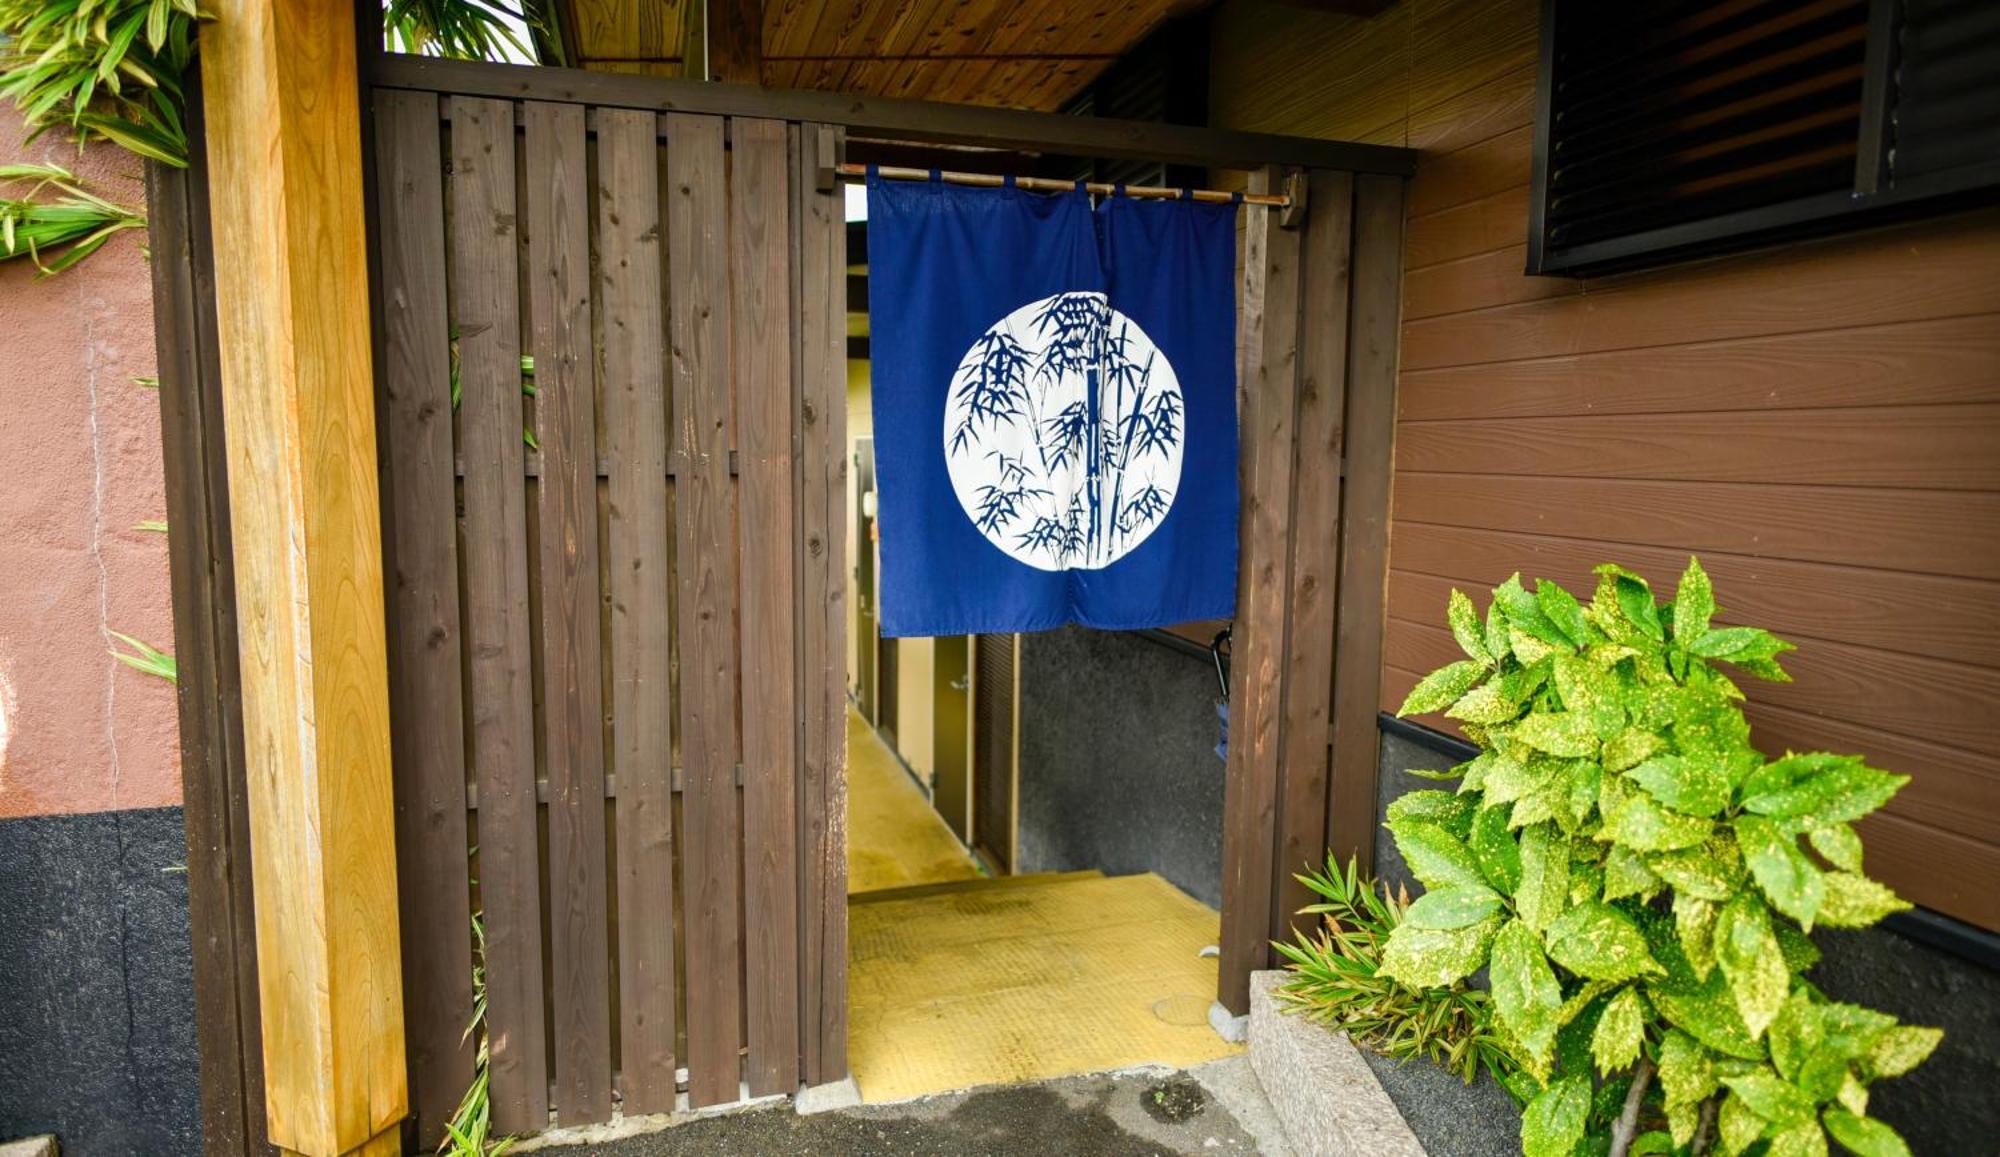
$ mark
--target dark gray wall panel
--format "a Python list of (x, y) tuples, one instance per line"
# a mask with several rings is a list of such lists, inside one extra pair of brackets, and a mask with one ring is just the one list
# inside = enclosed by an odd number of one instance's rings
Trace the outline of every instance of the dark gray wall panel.
[(1071, 628), (1022, 637), (1020, 743), (1020, 872), (1098, 869), (1110, 875), (1154, 871), (1210, 906), (1219, 906), (1224, 763), (1215, 755), (1219, 724), (1213, 707), (1218, 691), (1213, 667), (1206, 659), (1175, 651), (1134, 634)]
[(55, 1132), (66, 1157), (118, 1154), (193, 1154), (200, 1150), (199, 1099), (182, 812), (176, 808), (0, 820), (0, 1139)]

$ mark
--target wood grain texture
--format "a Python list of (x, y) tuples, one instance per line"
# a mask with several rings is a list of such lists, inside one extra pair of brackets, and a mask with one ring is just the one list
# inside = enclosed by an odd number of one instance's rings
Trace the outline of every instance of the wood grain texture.
[(1405, 191), (1402, 182), (1361, 176), (1356, 182), (1356, 237), (1349, 353), (1347, 484), (1341, 516), (1341, 599), (1336, 646), (1328, 831), (1332, 854), (1370, 864), (1373, 850), (1378, 742), (1372, 708), (1378, 698), (1383, 646), (1395, 413), (1398, 285)]
[(557, 1121), (568, 1124), (593, 1123), (610, 1118), (611, 1094), (608, 916), (596, 476), (596, 363), (592, 343), (585, 115), (582, 106), (527, 101), (522, 108), (525, 133), (527, 276), (536, 390), (535, 423), (542, 461), (537, 503), (540, 633), (541, 769), (548, 782), (547, 834), (551, 1005)]
[[(186, 169), (147, 164), (147, 204), (158, 372), (165, 513), (169, 524), (183, 528), (168, 539), (184, 818), (188, 849), (188, 901), (204, 1151), (218, 1156), (268, 1152), (245, 764), (227, 473), (205, 158), (198, 146)], [(191, 88), (190, 137), (201, 142), (198, 78)]]
[(1519, 186), (1433, 213), (1412, 217), (1407, 226), (1405, 261), (1411, 271), (1483, 253), (1526, 244), (1529, 187)]
[(659, 200), (657, 118), (649, 113), (601, 108), (597, 114), (599, 292), (603, 349), (604, 440), (609, 459), (607, 568), (610, 594), (612, 762), (620, 787), (616, 807), (620, 1069), (625, 1113), (644, 1114), (671, 1110), (675, 1093), (674, 843), (670, 764), (674, 746), (671, 686), (670, 525), (667, 488), (668, 426), (664, 351), (663, 272), (666, 256)]
[(1576, 295), (1585, 291), (1582, 283), (1568, 278), (1524, 276), (1526, 245), (1521, 244), (1409, 271), (1404, 282), (1404, 318), (1415, 319), (1509, 304)]
[[(1828, 331), (1693, 342), (1668, 347), (1615, 351), (1405, 373), (1400, 405), (1404, 421), (1483, 417), (1812, 410), (1862, 406), (1990, 403), (2000, 400), (2000, 316), (1985, 313)], [(1554, 281), (1521, 277), (1521, 283)]]
[(352, 24), (308, 0), (224, 0), (202, 34), (219, 344), (229, 463), (231, 538), (235, 567), (268, 1132), (280, 1147), (315, 1153), (345, 1152), (395, 1129), (407, 1111), (393, 797), (359, 109)]
[(847, 576), (847, 472), (845, 322), (846, 233), (842, 192), (818, 190), (809, 175), (838, 156), (840, 132), (830, 126), (806, 124), (797, 129), (793, 221), (799, 258), (797, 423), (799, 427), (800, 700), (802, 723), (800, 794), (801, 1041), (804, 1058), (803, 1083), (817, 1086), (846, 1077), (846, 819), (845, 800)]
[(1994, 492), (2000, 484), (2000, 403), (1964, 405), (1859, 407), (1815, 413), (1805, 420), (1792, 411), (1734, 412), (1459, 420), (1408, 424), (1397, 444), (1398, 468), (1411, 471), (1496, 473), (1525, 476), (1762, 483)]
[[(2000, 311), (2000, 213), (1984, 212), (1783, 247), (1721, 261), (1594, 282), (1586, 294), (1410, 322), (1404, 329), (1404, 366), (1418, 369), (1807, 331), (1818, 331)], [(1421, 189), (1426, 175), (1420, 171), (1411, 188)]]
[(732, 121), (729, 238), (733, 379), (740, 450), (740, 606), (742, 643), (744, 917), (746, 934), (747, 1082), (752, 1096), (794, 1092), (799, 1084), (798, 832), (797, 826), (799, 689), (796, 681), (798, 638), (793, 368), (793, 293), (790, 170), (785, 122), (739, 118)]
[[(1247, 1011), (1249, 972), (1268, 966), (1279, 758), (1283, 743), (1283, 672), (1288, 638), (1289, 548), (1285, 522), (1290, 509), (1300, 316), (1300, 237), (1296, 231), (1279, 228), (1274, 214), (1256, 214), (1245, 219), (1243, 249), (1245, 276), (1240, 315), (1242, 480), (1241, 547), (1230, 697), (1231, 732), (1226, 769), (1223, 845), (1221, 956), (1218, 999), (1237, 1016)], [(1252, 176), (1251, 191), (1265, 192), (1279, 185), (1280, 174), (1266, 169)]]
[(450, 385), (450, 323), (447, 315), (442, 162), (437, 99), (433, 94), (382, 92), (375, 99), (382, 346), (380, 396), (385, 508), (392, 741), (394, 758), (408, 1050), (417, 1144), (434, 1148), (474, 1072), (474, 1043), (464, 1036), (473, 1009), (461, 630)]
[(1698, 553), (1717, 552), (1986, 579), (2000, 578), (2000, 494), (1726, 483), (1637, 481), (1593, 478), (1525, 478), (1509, 476), (1404, 472), (1398, 479), (1395, 500), (1396, 520), (1579, 538), (1605, 543), (1665, 546)]
[(1291, 543), (1288, 601), (1291, 619), (1282, 690), (1283, 746), (1279, 760), (1273, 872), (1272, 935), (1288, 939), (1294, 926), (1313, 923), (1296, 916), (1312, 897), (1296, 875), (1321, 864), (1327, 844), (1329, 728), (1335, 667), (1335, 610), (1339, 596), (1342, 484), (1347, 397), (1351, 250), (1354, 236), (1354, 177), (1317, 171), (1310, 176), (1309, 207), (1300, 256), (1302, 295), (1290, 510), (1285, 529)]
[(675, 436), (690, 469), (677, 483), (678, 632), (681, 680), (681, 748), (687, 771), (683, 800), (683, 916), (687, 941), (686, 1020), (690, 1102), (696, 1107), (734, 1100), (739, 1095), (742, 1000), (739, 911), (740, 835), (735, 771), (740, 751), (737, 726), (738, 695), (736, 493), (727, 466), (735, 431), (731, 401), (728, 223), (723, 120), (713, 117), (667, 114), (667, 223), (670, 254), (669, 333)]
[(536, 790), (521, 399), (514, 104), (504, 101), (454, 97), (450, 153), (452, 319), (461, 355), (460, 451), (466, 465), (463, 485), (464, 611), (470, 710), (469, 751), (479, 794), (477, 877), (486, 938), (492, 1112), (495, 1129), (516, 1134), (547, 1128), (549, 1106)]
[[(1988, 582), (1946, 576), (1712, 553), (1700, 555), (1732, 621), (1762, 625), (1784, 636), (1837, 640), (1867, 647), (1980, 665), (2000, 651), (2000, 588)], [(1455, 581), (1477, 595), (1518, 570), (1527, 577), (1545, 576), (1579, 593), (1594, 589), (1593, 566), (1609, 558), (1668, 583), (1686, 567), (1687, 553), (1675, 547), (1613, 546), (1591, 540), (1411, 523), (1397, 526), (1391, 613), (1414, 621), (1442, 623), (1449, 584)], [(1412, 426), (1403, 424), (1398, 433), (1406, 437)]]

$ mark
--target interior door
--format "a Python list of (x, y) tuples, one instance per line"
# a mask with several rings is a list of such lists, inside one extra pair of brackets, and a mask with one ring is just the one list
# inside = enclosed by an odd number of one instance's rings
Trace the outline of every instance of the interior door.
[(970, 842), (971, 833), (970, 700), (969, 636), (948, 636), (935, 639), (934, 692), (933, 806), (960, 840)]
[(1018, 635), (976, 635), (973, 640), (973, 801), (972, 846), (997, 874), (1013, 874), (1017, 833), (1017, 661)]

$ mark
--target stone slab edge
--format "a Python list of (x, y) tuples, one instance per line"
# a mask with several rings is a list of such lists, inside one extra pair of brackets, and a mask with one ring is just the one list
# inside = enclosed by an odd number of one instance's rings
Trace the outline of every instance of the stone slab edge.
[(1426, 1157), (1423, 1148), (1360, 1054), (1345, 1035), (1282, 1012), (1273, 992), (1286, 976), (1279, 970), (1253, 972), (1250, 985), (1249, 1050), (1250, 1064), (1298, 1157)]

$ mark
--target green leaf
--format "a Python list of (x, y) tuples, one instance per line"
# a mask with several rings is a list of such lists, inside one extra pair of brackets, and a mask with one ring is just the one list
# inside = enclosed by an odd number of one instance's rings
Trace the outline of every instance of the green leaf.
[(1690, 637), (1685, 642), (1689, 652), (1700, 657), (1739, 663), (1772, 659), (1777, 655), (1793, 650), (1794, 646), (1760, 628), (1744, 627), (1727, 627), (1708, 630), (1698, 637)]
[(1513, 739), (1541, 751), (1554, 755), (1569, 757), (1584, 757), (1596, 754), (1599, 741), (1586, 716), (1570, 712), (1554, 713), (1538, 712), (1527, 716), (1515, 724), (1509, 733)]
[(1745, 861), (1753, 877), (1774, 908), (1796, 920), (1809, 932), (1824, 899), (1826, 887), (1822, 874), (1797, 846), (1796, 839), (1772, 820), (1753, 815), (1741, 815), (1734, 820), (1734, 826)]
[(1551, 923), (1548, 930), (1548, 954), (1559, 964), (1581, 977), (1617, 982), (1664, 969), (1653, 958), (1639, 929), (1626, 914), (1598, 900), (1570, 908)]
[(1659, 755), (1640, 764), (1626, 773), (1662, 803), (1680, 812), (1694, 816), (1713, 817), (1728, 804), (1733, 787), (1724, 765), (1711, 758)]
[(1462, 928), (1486, 919), (1497, 911), (1501, 903), (1501, 896), (1483, 885), (1450, 887), (1427, 892), (1412, 903), (1404, 915), (1404, 923), (1418, 928), (1442, 930)]
[(1436, 789), (1421, 789), (1407, 792), (1390, 802), (1386, 811), (1386, 820), (1391, 827), (1410, 821), (1422, 821), (1434, 823), (1462, 839), (1470, 833), (1472, 817), (1478, 801), (1472, 797)]
[(1632, 726), (1624, 730), (1603, 744), (1600, 760), (1605, 770), (1616, 773), (1625, 771), (1665, 748), (1665, 741), (1652, 731)]
[(1497, 659), (1488, 651), (1476, 609), (1470, 598), (1463, 592), (1455, 588), (1451, 591), (1447, 611), (1447, 620), (1454, 637), (1463, 651), (1472, 659), (1489, 666)]
[(1818, 912), (1817, 920), (1827, 927), (1858, 928), (1873, 925), (1889, 914), (1911, 908), (1910, 903), (1900, 898), (1889, 888), (1862, 875), (1843, 871), (1824, 873), (1825, 895)]
[(1788, 1126), (1813, 1119), (1814, 1102), (1800, 1090), (1771, 1071), (1761, 1067), (1742, 1074), (1722, 1076), (1722, 1082), (1754, 1112), (1765, 1120), (1781, 1126)]
[(1582, 608), (1574, 596), (1560, 586), (1548, 580), (1537, 578), (1536, 583), (1536, 602), (1543, 616), (1565, 636), (1568, 642), (1578, 647), (1587, 646), (1592, 642), (1592, 635)]
[(1520, 713), (1521, 703), (1505, 697), (1499, 680), (1492, 680), (1472, 689), (1444, 712), (1447, 717), (1477, 724), (1499, 724), (1510, 720)]
[(1865, 766), (1858, 757), (1849, 757), (1832, 766), (1800, 778), (1786, 786), (1744, 797), (1744, 810), (1776, 819), (1791, 820), (1809, 819), (1814, 827), (1850, 822), (1871, 813), (1889, 800), (1908, 780), (1907, 776), (1895, 775)]
[(1643, 1036), (1645, 1010), (1643, 1000), (1636, 989), (1627, 987), (1613, 997), (1600, 1018), (1592, 1037), (1592, 1055), (1600, 1074), (1606, 1075), (1631, 1065), (1637, 1060)]
[(1449, 985), (1471, 974), (1486, 962), (1488, 948), (1500, 923), (1497, 916), (1466, 927), (1444, 930), (1418, 928), (1406, 923), (1395, 927), (1384, 946), (1379, 972), (1409, 988), (1419, 990)]
[(1824, 1036), (1820, 1011), (1803, 988), (1789, 997), (1769, 1027), (1767, 1041), (1772, 1062), (1779, 1074), (1789, 1080), (1796, 1080), (1807, 1058), (1820, 1044)]
[(1863, 871), (1863, 846), (1860, 837), (1847, 824), (1835, 824), (1811, 829), (1807, 834), (1811, 846), (1836, 867), (1850, 872), (1859, 873)]
[(1503, 661), (1510, 653), (1509, 642), (1510, 634), (1504, 611), (1496, 598), (1489, 605), (1484, 622), (1485, 644), (1487, 654), (1496, 663)]
[(1522, 922), (1537, 932), (1546, 932), (1567, 906), (1569, 883), (1570, 841), (1550, 824), (1542, 823), (1522, 831), (1520, 846), (1521, 878), (1515, 896), (1516, 908)]
[[(1671, 1108), (1698, 1104), (1712, 1094), (1719, 1086), (1710, 1054), (1691, 1036), (1677, 1029), (1667, 1029), (1661, 1044), (1658, 1065), (1658, 1073), (1667, 1106)], [(1684, 1144), (1686, 1140), (1677, 1136), (1677, 1140)]]
[(1642, 852), (1668, 851), (1700, 845), (1713, 834), (1713, 825), (1709, 820), (1668, 810), (1647, 794), (1635, 794), (1607, 813), (1597, 838), (1617, 843)]
[(1691, 986), (1660, 985), (1648, 987), (1648, 994), (1655, 1006), (1668, 1021), (1687, 1032), (1711, 1050), (1733, 1057), (1759, 1060), (1765, 1053), (1745, 1026), (1724, 978), (1718, 970), (1705, 981)]
[(1845, 1148), (1861, 1157), (1909, 1157), (1911, 1151), (1898, 1133), (1891, 1127), (1875, 1119), (1859, 1116), (1840, 1108), (1829, 1108), (1822, 1118), (1827, 1132)]
[(1673, 902), (1676, 930), (1683, 951), (1695, 975), (1705, 979), (1715, 966), (1715, 927), (1720, 909), (1716, 903), (1682, 893), (1676, 893)]
[(1688, 640), (1699, 638), (1707, 632), (1710, 620), (1716, 609), (1711, 581), (1701, 567), (1697, 558), (1690, 556), (1689, 563), (1680, 580), (1676, 592), (1673, 615), (1674, 638), (1685, 645)]
[(1816, 1121), (1808, 1120), (1787, 1127), (1771, 1138), (1764, 1157), (1827, 1157), (1828, 1150), (1824, 1131)]
[(1524, 1157), (1569, 1157), (1585, 1134), (1591, 1103), (1591, 1083), (1587, 1074), (1577, 1074), (1553, 1082), (1527, 1106), (1523, 1114), (1521, 1138)]
[(1761, 1138), (1769, 1127), (1768, 1122), (1751, 1109), (1747, 1102), (1738, 1095), (1731, 1094), (1723, 1100), (1717, 1121), (1722, 1153), (1739, 1154)]
[(1488, 806), (1479, 811), (1473, 821), (1469, 847), (1486, 880), (1496, 889), (1508, 895), (1514, 894), (1520, 886), (1522, 875), (1522, 864), (1519, 846), (1508, 825), (1507, 808), (1500, 806)]
[[(1574, 650), (1574, 643), (1544, 613), (1536, 596), (1524, 589), (1518, 572), (1492, 591), (1495, 601), (1500, 605), (1511, 627), (1551, 648)], [(1533, 659), (1521, 654), (1523, 663), (1533, 663)], [(1514, 645), (1518, 655), (1518, 646), (1510, 632), (1510, 645)]]
[(1728, 899), (1738, 887), (1742, 874), (1741, 857), (1734, 840), (1726, 834), (1717, 834), (1696, 847), (1651, 854), (1646, 857), (1648, 867), (1678, 891), (1701, 899), (1720, 901)]
[(1928, 1058), (1942, 1038), (1942, 1029), (1921, 1026), (1897, 1026), (1883, 1031), (1868, 1052), (1867, 1059), (1869, 1071), (1877, 1078), (1900, 1076), (1912, 1070)]
[(1398, 710), (1399, 717), (1434, 712), (1454, 703), (1485, 676), (1489, 666), (1478, 661), (1469, 659), (1455, 662), (1431, 673), (1416, 685)]
[(1790, 976), (1770, 926), (1769, 917), (1762, 903), (1747, 891), (1738, 895), (1721, 909), (1715, 928), (1715, 956), (1727, 980), (1741, 1017), (1753, 1037), (1760, 1036), (1778, 1015), (1789, 995)]
[(1463, 842), (1444, 828), (1434, 823), (1414, 820), (1388, 825), (1397, 846), (1413, 876), (1428, 889), (1440, 889), (1463, 885), (1484, 886), (1484, 879), (1474, 858)]
[(1774, 921), (1773, 928), (1789, 970), (1796, 975), (1807, 972), (1818, 963), (1821, 954), (1809, 937), (1788, 920)]
[(1562, 1004), (1561, 988), (1535, 934), (1519, 919), (1506, 922), (1492, 945), (1489, 968), (1492, 995), (1499, 1022), (1545, 1074), (1558, 1028), (1557, 1014)]
[(1641, 854), (1622, 846), (1614, 845), (1605, 858), (1605, 875), (1602, 898), (1608, 902), (1631, 896), (1649, 897), (1660, 889), (1663, 882), (1660, 877), (1650, 870)]
[(1595, 568), (1596, 573), (1611, 579), (1616, 603), (1625, 618), (1646, 637), (1656, 641), (1664, 640), (1665, 634), (1649, 586), (1644, 578), (1615, 564), (1603, 564)]

